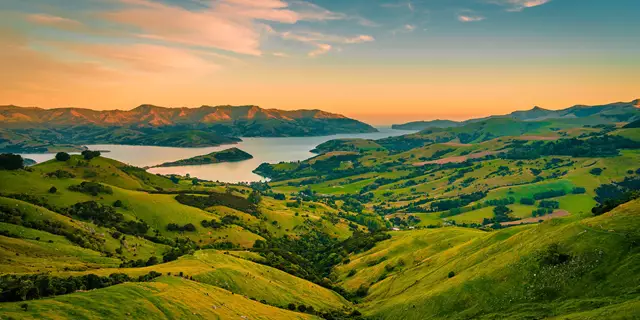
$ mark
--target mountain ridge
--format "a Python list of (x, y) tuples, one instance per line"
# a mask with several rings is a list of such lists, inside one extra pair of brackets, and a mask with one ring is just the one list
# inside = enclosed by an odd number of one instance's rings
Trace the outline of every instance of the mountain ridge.
[(264, 108), (254, 105), (236, 106), (226, 105), (212, 106), (204, 105), (195, 108), (183, 107), (176, 108), (159, 106), (148, 104), (143, 104), (130, 110), (96, 110), (72, 107), (47, 109), (36, 107), (24, 107), (13, 105), (0, 106), (0, 120), (15, 124), (46, 124), (59, 125), (77, 124), (108, 126), (152, 126), (157, 127), (184, 124), (194, 124), (198, 123), (209, 124), (239, 120), (265, 120), (269, 119), (291, 121), (310, 118), (315, 119), (349, 119), (343, 115), (332, 113), (317, 109), (284, 110), (272, 108)]
[(527, 110), (518, 110), (505, 115), (499, 115), (470, 119), (463, 121), (457, 121), (441, 119), (426, 121), (417, 121), (400, 124), (394, 124), (391, 128), (398, 129), (420, 130), (428, 128), (440, 128), (457, 127), (465, 124), (498, 118), (508, 118), (525, 121), (538, 121), (550, 119), (561, 119), (580, 118), (592, 116), (599, 116), (611, 122), (631, 122), (640, 118), (640, 98), (629, 102), (616, 102), (600, 105), (575, 105), (564, 109), (554, 110), (547, 109), (536, 106)]

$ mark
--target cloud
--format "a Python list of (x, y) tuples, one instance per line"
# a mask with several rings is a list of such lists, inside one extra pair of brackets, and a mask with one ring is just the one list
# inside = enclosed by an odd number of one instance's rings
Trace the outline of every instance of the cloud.
[(80, 27), (84, 24), (78, 21), (66, 18), (52, 15), (44, 14), (30, 14), (26, 16), (26, 20), (32, 23), (49, 26), (55, 26), (64, 29), (75, 29)]
[(407, 24), (404, 27), (404, 29), (410, 32), (414, 31), (416, 28), (416, 26), (415, 25)]
[(311, 57), (315, 57), (319, 55), (325, 54), (331, 50), (332, 48), (332, 46), (328, 44), (317, 44), (317, 48), (307, 54)]
[(281, 52), (273, 52), (272, 55), (276, 57), (279, 57), (284, 58), (289, 57), (289, 55), (285, 53)]
[(353, 17), (331, 11), (314, 4), (303, 1), (292, 1), (288, 3), (280, 0), (222, 0), (210, 2), (201, 10), (189, 10), (183, 7), (145, 0), (118, 0), (123, 4), (124, 8), (103, 13), (102, 16), (110, 21), (134, 27), (137, 31), (136, 37), (186, 45), (219, 49), (241, 54), (252, 55), (261, 55), (261, 43), (265, 34), (270, 32), (271, 28), (267, 23), (272, 22), (283, 24), (294, 24), (301, 21), (308, 21), (357, 20), (361, 23), (366, 23), (361, 18)]
[(148, 44), (126, 44), (118, 45), (114, 44), (100, 45), (93, 45), (82, 44), (78, 45), (62, 45), (61, 47), (68, 50), (94, 59), (96, 63), (104, 62), (128, 70), (144, 72), (169, 74), (175, 72), (208, 73), (219, 69), (219, 65), (211, 61), (207, 53), (200, 53), (199, 51)]
[(524, 10), (524, 9), (544, 5), (552, 0), (492, 0), (488, 2), (507, 7), (507, 11), (518, 12)]
[(477, 15), (469, 15), (462, 14), (458, 15), (458, 20), (461, 22), (476, 22), (480, 21), (485, 20), (485, 17)]
[(295, 32), (287, 31), (279, 34), (283, 39), (296, 41), (313, 45), (316, 48), (307, 55), (312, 56), (317, 56), (329, 52), (333, 47), (328, 43), (339, 44), (355, 44), (375, 41), (375, 37), (368, 35), (360, 35), (349, 37), (305, 31), (306, 32)]

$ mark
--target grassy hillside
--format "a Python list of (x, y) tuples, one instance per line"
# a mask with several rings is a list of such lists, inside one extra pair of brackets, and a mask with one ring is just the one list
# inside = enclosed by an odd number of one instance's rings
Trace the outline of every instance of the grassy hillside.
[[(465, 238), (442, 238), (442, 232), (463, 236), (455, 229), (409, 231), (394, 234), (393, 238), (381, 243), (372, 250), (354, 257), (351, 263), (336, 270), (347, 286), (353, 288), (360, 285), (370, 286), (362, 306), (365, 314), (384, 319), (492, 318), (501, 317), (524, 318), (528, 317), (539, 318), (566, 315), (577, 318), (589, 315), (610, 314), (615, 310), (626, 310), (626, 318), (640, 315), (633, 307), (638, 303), (637, 285), (640, 281), (638, 265), (640, 257), (636, 242), (640, 239), (638, 231), (640, 220), (640, 201), (636, 200), (602, 216), (577, 221), (555, 219), (536, 226), (510, 228), (497, 232), (472, 234)], [(394, 266), (381, 281), (379, 275), (383, 269), (382, 265)], [(378, 260), (387, 257), (381, 264), (370, 266), (365, 261)], [(348, 272), (353, 269), (357, 271), (349, 277)], [(594, 310), (602, 307), (609, 308), (604, 310)]]
[(127, 318), (146, 319), (306, 319), (314, 319), (312, 316), (281, 309), (260, 303), (217, 287), (172, 276), (165, 276), (153, 282), (145, 283), (126, 283), (102, 289), (28, 302), (26, 312), (20, 307), (21, 303), (10, 303), (0, 304), (0, 314), (7, 318), (24, 319), (123, 319)]

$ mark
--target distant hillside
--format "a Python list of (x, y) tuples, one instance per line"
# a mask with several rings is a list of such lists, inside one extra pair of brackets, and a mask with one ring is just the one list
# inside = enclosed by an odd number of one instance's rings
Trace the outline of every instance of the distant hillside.
[(600, 119), (602, 123), (627, 122), (640, 120), (640, 98), (630, 102), (619, 102), (602, 105), (589, 106), (583, 105), (577, 105), (561, 110), (550, 110), (538, 107), (523, 111), (516, 111), (506, 115), (499, 115), (482, 118), (472, 119), (463, 122), (459, 122), (447, 120), (421, 121), (395, 125), (391, 126), (395, 129), (416, 130), (423, 130), (429, 128), (444, 128), (461, 126), (467, 123), (473, 123), (495, 118), (509, 118), (524, 121), (537, 121), (553, 119), (571, 119), (591, 117)]
[(4, 124), (0, 130), (0, 150), (12, 152), (49, 152), (62, 144), (72, 149), (82, 144), (113, 144), (152, 145), (182, 147), (201, 147), (232, 143), (240, 141), (237, 137), (268, 137), (311, 136), (350, 133), (376, 132), (377, 130), (369, 125), (353, 119), (319, 110), (300, 110), (288, 111), (273, 109), (265, 109), (255, 106), (220, 106), (216, 107), (204, 106), (197, 108), (169, 108), (147, 105), (143, 105), (129, 111), (113, 110), (102, 111), (74, 108), (49, 109), (0, 106), (0, 121)]
[(419, 121), (411, 122), (403, 124), (396, 124), (392, 125), (392, 129), (403, 130), (422, 130), (426, 128), (441, 128), (456, 127), (462, 124), (456, 121), (446, 120), (433, 120), (431, 121)]
[(208, 154), (194, 157), (188, 159), (184, 159), (172, 162), (169, 162), (158, 165), (155, 167), (167, 167), (180, 166), (197, 165), (201, 165), (225, 162), (234, 162), (252, 159), (253, 157), (252, 155), (239, 149), (234, 147), (232, 148), (217, 152), (213, 152)]

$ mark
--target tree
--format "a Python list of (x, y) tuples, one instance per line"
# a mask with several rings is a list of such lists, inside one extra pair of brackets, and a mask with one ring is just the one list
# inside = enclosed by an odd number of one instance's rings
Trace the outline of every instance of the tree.
[(64, 152), (58, 152), (55, 157), (56, 160), (59, 161), (66, 161), (70, 159), (70, 155), (68, 153)]
[(248, 196), (248, 201), (254, 204), (259, 204), (262, 199), (262, 197), (259, 192), (255, 191), (250, 192), (252, 193)]
[(101, 155), (102, 154), (98, 151), (97, 151), (86, 150), (81, 153), (85, 160), (90, 160)]
[(54, 194), (57, 192), (57, 188), (54, 186), (53, 186), (49, 189), (49, 193)]
[(296, 310), (296, 305), (292, 303), (289, 303), (288, 305), (288, 309), (292, 311)]
[(23, 168), (23, 158), (19, 155), (9, 153), (5, 153), (0, 155), (0, 169), (5, 170), (15, 170)]
[(448, 274), (448, 278), (453, 278), (455, 276), (455, 272), (454, 271), (450, 271)]
[(598, 176), (601, 175), (601, 174), (603, 170), (602, 168), (594, 168), (589, 171), (592, 175)]

